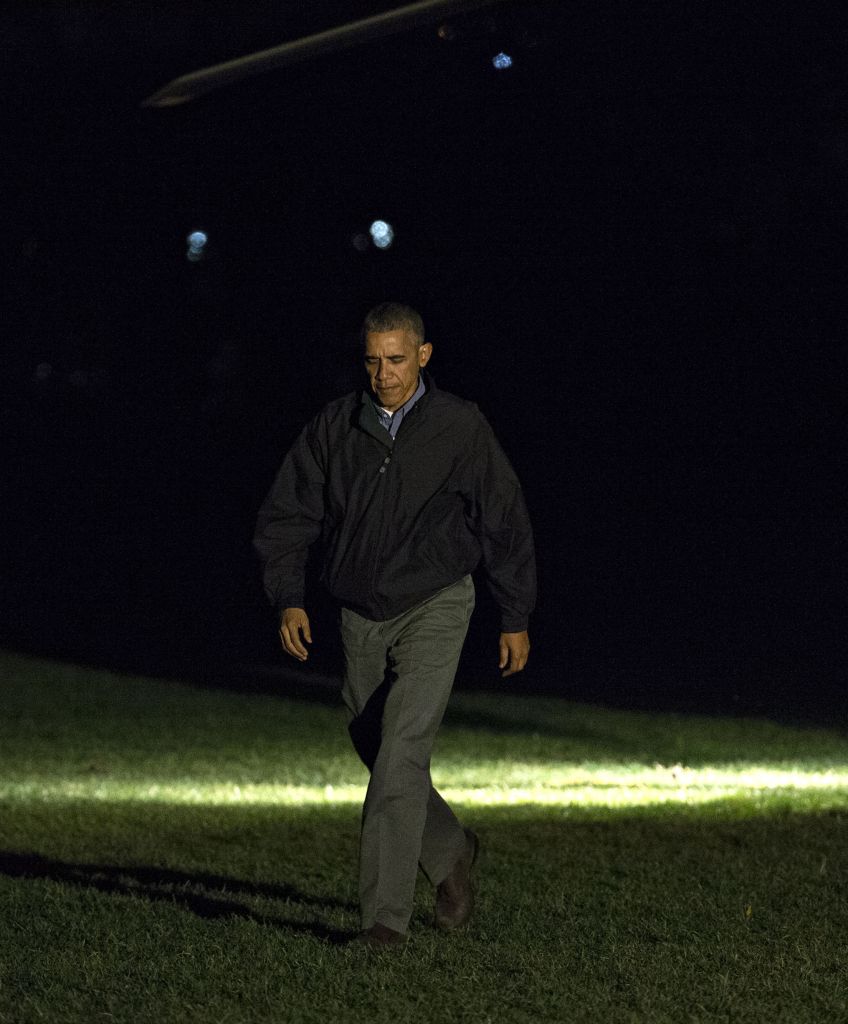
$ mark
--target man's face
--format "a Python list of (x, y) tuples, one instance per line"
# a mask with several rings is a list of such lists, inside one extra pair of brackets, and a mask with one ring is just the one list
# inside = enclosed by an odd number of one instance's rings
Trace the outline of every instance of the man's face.
[(419, 346), (409, 330), (391, 330), (384, 332), (369, 332), (366, 336), (364, 361), (370, 380), (371, 389), (382, 407), (393, 412), (405, 403), (416, 390), (420, 368), (426, 365), (433, 350), (429, 342)]

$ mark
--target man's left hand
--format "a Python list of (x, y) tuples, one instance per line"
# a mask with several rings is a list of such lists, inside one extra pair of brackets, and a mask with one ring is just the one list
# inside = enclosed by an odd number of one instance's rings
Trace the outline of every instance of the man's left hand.
[(503, 678), (523, 670), (529, 657), (530, 645), (528, 631), (518, 632), (501, 632), (499, 641), (500, 657), (499, 667)]

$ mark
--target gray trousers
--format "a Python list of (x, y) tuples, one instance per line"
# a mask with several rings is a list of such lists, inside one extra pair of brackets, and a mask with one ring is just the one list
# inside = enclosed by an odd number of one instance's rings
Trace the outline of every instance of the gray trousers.
[(340, 618), (346, 671), (341, 695), (351, 715), (349, 730), (356, 750), (371, 773), (362, 814), (359, 885), (362, 928), (367, 929), (377, 922), (405, 933), (411, 914), (418, 866), (434, 886), (446, 878), (465, 849), (465, 835), (453, 812), (431, 784), (430, 753), (448, 701), (476, 596), (470, 575), (414, 608), (388, 621), (371, 621), (344, 608)]

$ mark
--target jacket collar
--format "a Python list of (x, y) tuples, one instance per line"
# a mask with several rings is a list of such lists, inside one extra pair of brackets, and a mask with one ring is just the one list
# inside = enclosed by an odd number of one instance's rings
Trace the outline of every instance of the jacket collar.
[[(392, 448), (393, 440), (378, 419), (373, 393), (368, 389), (363, 389), (361, 394), (358, 421), (360, 427), (387, 447)], [(433, 378), (426, 369), (421, 369), (420, 374), (425, 386), (425, 392), (415, 404), (416, 407), (426, 402), (437, 389)]]

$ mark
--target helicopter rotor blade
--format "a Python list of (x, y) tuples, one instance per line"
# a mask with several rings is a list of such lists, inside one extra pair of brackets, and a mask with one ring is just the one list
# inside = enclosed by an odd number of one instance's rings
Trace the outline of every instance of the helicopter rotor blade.
[(493, 5), (503, 0), (421, 0), (410, 4), (281, 44), (277, 46), (184, 75), (173, 80), (141, 103), (142, 107), (166, 107), (180, 105), (218, 88), (251, 76), (317, 56), (352, 47), (369, 40), (401, 31), (439, 18)]

